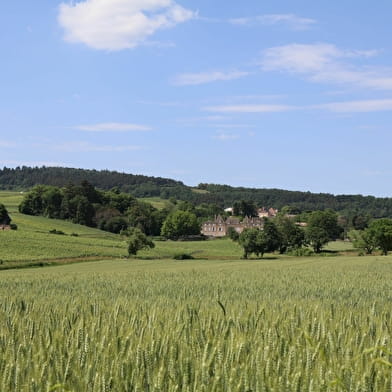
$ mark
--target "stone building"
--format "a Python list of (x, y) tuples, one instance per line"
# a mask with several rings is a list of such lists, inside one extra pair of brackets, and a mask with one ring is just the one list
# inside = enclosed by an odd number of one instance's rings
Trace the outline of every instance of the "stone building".
[(202, 227), (201, 233), (206, 236), (211, 237), (223, 237), (227, 235), (229, 228), (233, 228), (235, 230), (240, 233), (246, 228), (263, 228), (264, 222), (263, 218), (253, 218), (245, 217), (241, 222), (239, 218), (231, 217), (225, 219), (218, 215), (214, 220), (205, 222)]
[(260, 208), (257, 211), (259, 218), (271, 218), (276, 217), (277, 213), (278, 215), (278, 210), (273, 208), (270, 208), (268, 209), (264, 207)]

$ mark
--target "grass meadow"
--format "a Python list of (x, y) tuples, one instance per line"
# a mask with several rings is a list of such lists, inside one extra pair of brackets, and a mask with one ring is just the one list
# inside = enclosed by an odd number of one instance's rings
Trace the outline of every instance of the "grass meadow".
[[(156, 242), (156, 249), (140, 253), (137, 259), (126, 259), (126, 242), (119, 236), (62, 221), (22, 215), (16, 211), (21, 195), (1, 192), (0, 199), (7, 207), (18, 227), (17, 231), (0, 232), (1, 260), (0, 268), (63, 264), (54, 268), (27, 268), (0, 271), (0, 392), (7, 392), (227, 392), (300, 392), (305, 391), (346, 392), (392, 392), (392, 256), (357, 256), (348, 242), (331, 243), (324, 257), (296, 257), (268, 255), (263, 259), (242, 260), (239, 246), (228, 240), (193, 242)], [(171, 258), (177, 253), (191, 253), (196, 260), (175, 261)], [(67, 235), (48, 234), (49, 229), (63, 230)], [(92, 261), (76, 265), (73, 261)]]

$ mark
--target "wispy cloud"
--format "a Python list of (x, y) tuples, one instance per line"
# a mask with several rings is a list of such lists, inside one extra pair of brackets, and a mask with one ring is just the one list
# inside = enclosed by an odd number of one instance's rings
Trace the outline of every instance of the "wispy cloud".
[(326, 110), (339, 113), (359, 113), (387, 111), (392, 111), (392, 99), (380, 99), (376, 100), (360, 100), (356, 101), (336, 102), (318, 105), (314, 106), (314, 108), (326, 109)]
[(222, 81), (226, 81), (238, 79), (249, 75), (249, 72), (243, 71), (233, 70), (235, 71), (211, 71), (196, 73), (186, 73), (178, 75), (173, 79), (173, 84), (180, 86), (191, 85), (199, 85), (213, 82)]
[(298, 109), (297, 107), (288, 105), (261, 104), (240, 104), (236, 105), (221, 105), (204, 107), (203, 110), (211, 112), (222, 113), (269, 113), (284, 112)]
[(87, 0), (79, 2), (61, 3), (59, 9), (58, 22), (65, 32), (64, 39), (69, 42), (76, 43), (82, 43), (94, 49), (114, 51), (133, 48), (143, 43), (158, 30), (172, 27), (196, 17), (196, 13), (181, 6), (173, 0), (139, 0), (135, 1), (123, 0)]
[(73, 129), (89, 132), (122, 132), (143, 131), (147, 131), (153, 128), (143, 125), (128, 123), (97, 123), (99, 124), (82, 125), (78, 125), (73, 127)]
[(262, 69), (265, 71), (279, 71), (302, 75), (314, 82), (346, 84), (379, 90), (392, 90), (392, 68), (388, 68), (360, 66), (350, 63), (349, 59), (369, 58), (377, 55), (380, 51), (374, 50), (361, 51), (355, 50), (342, 50), (334, 45), (323, 43), (318, 44), (293, 44), (275, 47), (270, 48), (264, 51), (262, 62)]
[(286, 26), (292, 30), (307, 30), (314, 26), (318, 22), (314, 19), (301, 17), (293, 14), (267, 14), (263, 15), (230, 19), (229, 22), (234, 25), (246, 26), (263, 25), (274, 25), (281, 24)]
[[(215, 106), (204, 107), (203, 110), (211, 112), (222, 113), (274, 113), (294, 111), (304, 111), (321, 110), (338, 113), (362, 113), (371, 112), (392, 111), (392, 99), (374, 99), (372, 100), (366, 100), (344, 101), (330, 102), (316, 105), (312, 104), (304, 105), (300, 106), (288, 105), (258, 104), (219, 105)], [(242, 128), (240, 124), (217, 125), (223, 128)], [(251, 127), (243, 124), (243, 127)]]

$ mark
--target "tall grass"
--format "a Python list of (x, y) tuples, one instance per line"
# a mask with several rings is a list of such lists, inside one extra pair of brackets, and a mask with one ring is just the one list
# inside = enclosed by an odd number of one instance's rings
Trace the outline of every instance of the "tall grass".
[(0, 278), (0, 388), (1, 392), (70, 391), (102, 392), (113, 391), (248, 391), (391, 391), (392, 350), (391, 343), (392, 258), (340, 257), (249, 261), (188, 261), (184, 262), (140, 260), (92, 263), (48, 269), (1, 272)]

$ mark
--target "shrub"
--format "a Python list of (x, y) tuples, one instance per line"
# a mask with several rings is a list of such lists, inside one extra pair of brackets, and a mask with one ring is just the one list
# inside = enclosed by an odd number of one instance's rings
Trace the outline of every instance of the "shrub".
[(314, 253), (310, 248), (302, 247), (301, 248), (295, 249), (288, 252), (287, 254), (291, 256), (302, 257), (310, 256), (314, 255)]
[(62, 235), (66, 235), (65, 234), (64, 232), (60, 230), (53, 229), (48, 232), (51, 234)]
[(178, 253), (180, 254), (175, 254), (173, 257), (174, 260), (191, 260), (195, 258), (191, 255), (186, 253)]
[(18, 228), (18, 226), (17, 225), (12, 223), (10, 226), (11, 228), (11, 230), (17, 230)]

